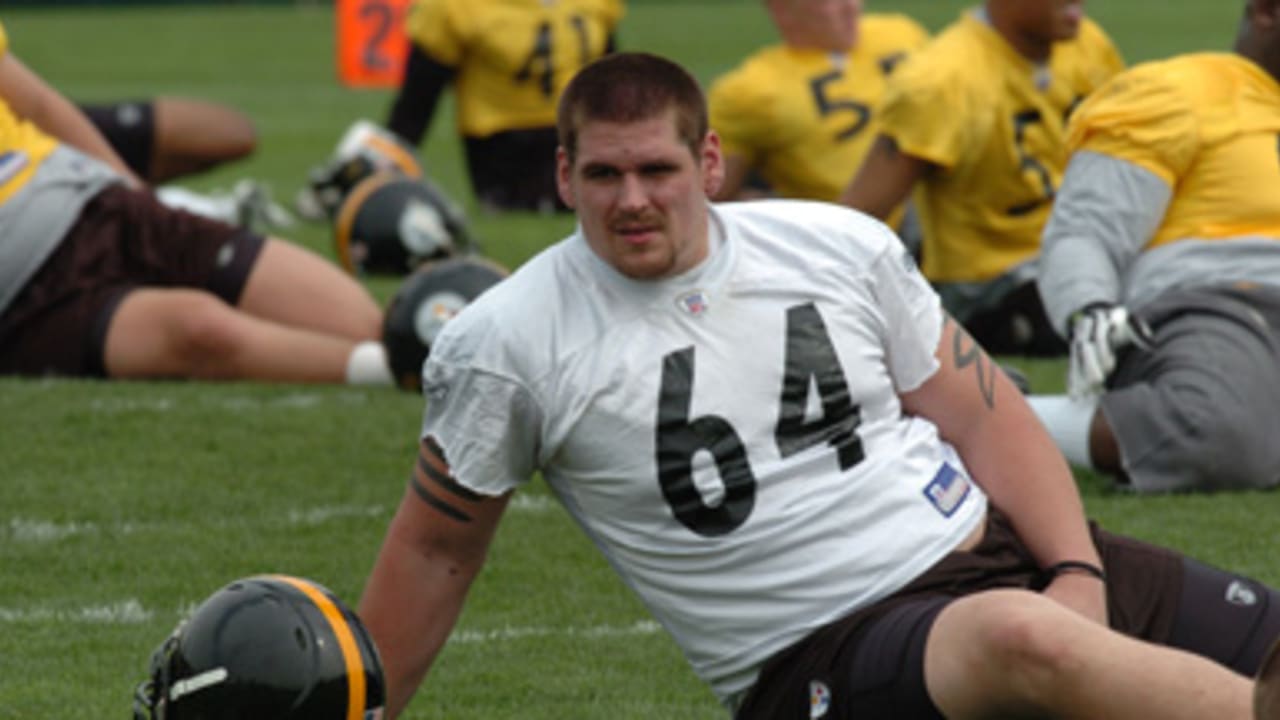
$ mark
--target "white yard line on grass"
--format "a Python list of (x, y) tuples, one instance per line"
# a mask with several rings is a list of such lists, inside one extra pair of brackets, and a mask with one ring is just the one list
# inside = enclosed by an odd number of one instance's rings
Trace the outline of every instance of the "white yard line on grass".
[(137, 599), (128, 599), (120, 602), (103, 605), (95, 605), (68, 609), (37, 606), (28, 608), (13, 608), (0, 606), (0, 624), (81, 624), (126, 625), (146, 623), (152, 619), (153, 613), (143, 607)]
[(260, 408), (308, 409), (327, 404), (336, 405), (362, 404), (368, 401), (367, 396), (359, 392), (320, 393), (293, 393), (270, 397), (261, 397), (227, 394), (187, 399), (180, 401), (164, 396), (116, 397), (94, 398), (87, 405), (94, 412), (104, 414), (146, 412), (163, 413), (175, 410), (180, 402), (206, 408), (212, 407), (235, 412)]
[[(0, 625), (134, 625), (148, 623), (159, 614), (163, 618), (164, 614), (146, 608), (136, 599), (131, 598), (113, 603), (92, 605), (75, 608), (57, 608), (39, 605), (28, 607), (0, 607)], [(563, 626), (509, 626), (491, 629), (458, 629), (449, 640), (450, 644), (486, 645), (541, 638), (570, 638), (603, 639), (657, 635), (661, 629), (655, 621), (643, 620), (624, 625)], [(174, 621), (189, 614), (193, 607), (189, 605), (184, 609), (173, 613)]]
[[(128, 522), (103, 524), (77, 521), (59, 522), (29, 517), (12, 517), (0, 520), (0, 542), (8, 541), (16, 543), (52, 543), (78, 536), (125, 535), (164, 526), (164, 523), (147, 522), (143, 523)], [(391, 516), (392, 507), (376, 504), (372, 505), (332, 505), (292, 509), (285, 518), (290, 525), (311, 527), (350, 518), (382, 518)], [(517, 494), (509, 505), (508, 512), (536, 514), (558, 510), (556, 500), (545, 496)], [(233, 521), (211, 520), (208, 525), (213, 528), (224, 525), (245, 526), (245, 518), (237, 518)]]
[(534, 638), (554, 637), (603, 638), (646, 636), (658, 634), (662, 628), (655, 621), (641, 620), (625, 626), (605, 625), (597, 625), (584, 627), (512, 626), (488, 630), (472, 629), (461, 629), (454, 632), (449, 639), (449, 644), (487, 644)]

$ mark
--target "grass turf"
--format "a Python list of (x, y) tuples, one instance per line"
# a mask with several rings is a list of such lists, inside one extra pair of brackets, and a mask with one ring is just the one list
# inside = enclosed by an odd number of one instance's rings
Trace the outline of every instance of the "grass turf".
[[(85, 719), (124, 714), (150, 652), (191, 604), (234, 577), (259, 572), (286, 572), (313, 577), (354, 603), (411, 466), (421, 406), (418, 398), (392, 391), (230, 384), (0, 380), (0, 497), (0, 720), (48, 717)], [(509, 511), (455, 636), (407, 718), (721, 718), (714, 699), (539, 484), (534, 484)], [(109, 100), (165, 93), (198, 96), (230, 103), (253, 115), (262, 137), (259, 152), (250, 160), (190, 181), (195, 188), (225, 187), (242, 175), (264, 179), (287, 200), (355, 117), (382, 118), (390, 91), (345, 89), (335, 81), (331, 9), (322, 3), (261, 7), (248, 5), (7, 10), (1, 15), (17, 55), (74, 99)], [(1088, 512), (1112, 529), (1181, 548), (1209, 561), (1280, 583), (1273, 547), (1280, 521), (1280, 493), (1138, 498), (1115, 492), (1098, 478), (1080, 474)], [(633, 3), (620, 35), (621, 47), (661, 52), (687, 64), (704, 82), (730, 67), (749, 50), (774, 38), (760, 3), (744, 1)], [(1131, 62), (1186, 50), (1228, 48), (1240, 3), (1168, 0), (1155, 12), (1146, 0), (1116, 0), (1089, 6)], [(422, 152), (432, 176), (468, 207), (474, 228), (494, 258), (514, 266), (571, 229), (571, 220), (530, 215), (485, 216), (471, 202), (447, 99)], [(907, 12), (938, 29), (966, 7), (956, 0), (871, 1), (871, 9)], [(1061, 387), (1062, 364), (1013, 359), (1042, 391)], [(327, 228), (305, 225), (290, 238), (330, 255)], [(394, 290), (394, 281), (370, 280), (370, 288), (383, 300)]]

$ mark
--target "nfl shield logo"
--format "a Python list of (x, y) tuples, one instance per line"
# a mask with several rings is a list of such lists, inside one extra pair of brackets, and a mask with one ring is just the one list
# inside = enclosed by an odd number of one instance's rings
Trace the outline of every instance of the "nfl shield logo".
[(704, 314), (708, 308), (708, 303), (705, 294), (700, 290), (695, 290), (680, 296), (677, 300), (677, 305), (687, 313), (695, 317)]
[(809, 683), (810, 695), (810, 716), (811, 720), (815, 720), (826, 716), (830, 708), (831, 700), (831, 692), (828, 686), (824, 683), (818, 680), (814, 680)]

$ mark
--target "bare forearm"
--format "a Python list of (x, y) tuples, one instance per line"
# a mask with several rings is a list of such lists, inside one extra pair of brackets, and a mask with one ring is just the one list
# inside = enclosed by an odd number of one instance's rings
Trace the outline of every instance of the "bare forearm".
[(399, 715), (423, 681), (431, 665), (445, 644), (460, 613), (473, 573), (461, 571), (453, 563), (437, 562), (411, 547), (389, 540), (381, 551), (359, 605), (358, 612), (379, 648), (387, 684), (387, 707), (389, 720)]
[(887, 218), (908, 199), (916, 182), (924, 176), (929, 165), (918, 158), (900, 152), (894, 140), (883, 134), (877, 138), (863, 163), (842, 193), (839, 202), (883, 220)]
[(1018, 390), (1003, 371), (953, 319), (946, 318), (938, 353), (940, 369), (927, 384), (903, 397), (905, 409), (928, 418), (936, 424), (942, 437), (957, 449), (967, 469), (1010, 520), (1038, 561), (1045, 566), (1064, 560), (1096, 562), (1097, 556), (1089, 535), (1080, 497), (1067, 463)]
[(124, 163), (97, 129), (78, 108), (11, 54), (0, 57), (0, 93), (17, 114), (38, 127), (47, 134), (106, 163), (126, 177), (132, 185), (141, 185), (140, 181)]
[[(995, 389), (1007, 406), (985, 421), (971, 426), (971, 437), (956, 438), (957, 447), (974, 477), (978, 479), (996, 506), (1008, 516), (1019, 536), (1044, 568), (1066, 559), (1099, 564), (1098, 556), (1089, 534), (1082, 501), (1067, 463), (1012, 384), (997, 373), (1000, 383)], [(986, 452), (968, 452), (966, 445), (987, 448)]]

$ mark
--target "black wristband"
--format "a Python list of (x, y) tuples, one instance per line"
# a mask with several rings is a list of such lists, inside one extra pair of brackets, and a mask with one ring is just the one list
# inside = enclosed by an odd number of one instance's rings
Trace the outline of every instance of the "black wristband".
[(1073, 560), (1066, 560), (1054, 564), (1044, 569), (1044, 574), (1051, 579), (1063, 574), (1081, 574), (1093, 577), (1102, 582), (1106, 582), (1106, 574), (1102, 567), (1088, 562)]

